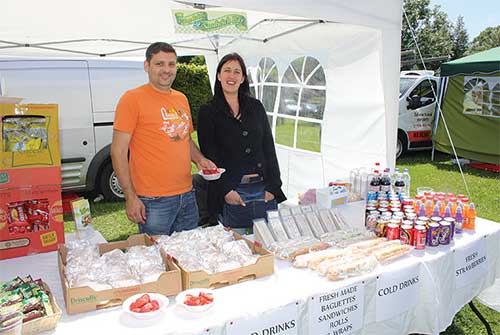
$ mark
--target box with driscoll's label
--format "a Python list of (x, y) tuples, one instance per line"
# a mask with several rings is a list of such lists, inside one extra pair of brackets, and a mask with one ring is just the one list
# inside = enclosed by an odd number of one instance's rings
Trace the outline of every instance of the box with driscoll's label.
[(32, 168), (0, 170), (0, 259), (4, 259), (57, 250), (58, 244), (64, 243), (64, 232), (63, 213), (61, 197), (61, 176), (60, 167), (48, 167), (46, 168)]

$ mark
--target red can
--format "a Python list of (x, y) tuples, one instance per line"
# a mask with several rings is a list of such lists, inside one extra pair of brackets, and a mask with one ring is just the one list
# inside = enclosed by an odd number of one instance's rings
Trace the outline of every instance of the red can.
[(427, 232), (425, 226), (421, 225), (417, 225), (414, 230), (414, 232), (415, 248), (419, 250), (425, 249), (426, 241), (426, 236)]
[(402, 244), (404, 244), (413, 245), (414, 241), (414, 236), (413, 227), (410, 225), (402, 225), (400, 231), (400, 239)]
[(386, 234), (386, 238), (389, 240), (396, 240), (400, 239), (400, 229), (398, 224), (397, 224), (392, 223), (387, 226)]

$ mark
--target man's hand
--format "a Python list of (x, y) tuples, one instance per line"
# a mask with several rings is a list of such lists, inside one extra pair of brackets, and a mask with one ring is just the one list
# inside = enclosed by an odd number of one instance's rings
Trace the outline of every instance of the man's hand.
[(236, 191), (232, 190), (226, 194), (224, 198), (227, 204), (236, 205), (246, 206), (246, 205), (243, 201), (240, 196)]
[(217, 168), (217, 166), (210, 160), (204, 157), (202, 157), (196, 164), (199, 170), (207, 169), (212, 170), (218, 169)]
[(133, 222), (139, 224), (144, 224), (146, 219), (145, 207), (143, 203), (136, 195), (130, 197), (130, 198), (126, 200), (126, 211), (128, 219)]
[(267, 202), (271, 201), (275, 198), (273, 194), (267, 191), (265, 191), (265, 194), (264, 198), (265, 202)]

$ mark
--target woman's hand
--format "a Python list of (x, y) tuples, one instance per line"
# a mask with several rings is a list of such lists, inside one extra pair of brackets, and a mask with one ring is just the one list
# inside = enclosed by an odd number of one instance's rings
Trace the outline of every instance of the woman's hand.
[(273, 194), (267, 191), (265, 191), (264, 199), (266, 203), (267, 202), (271, 201), (275, 198)]
[(224, 198), (227, 204), (236, 205), (246, 206), (246, 205), (243, 201), (240, 196), (236, 191), (232, 190), (226, 194)]

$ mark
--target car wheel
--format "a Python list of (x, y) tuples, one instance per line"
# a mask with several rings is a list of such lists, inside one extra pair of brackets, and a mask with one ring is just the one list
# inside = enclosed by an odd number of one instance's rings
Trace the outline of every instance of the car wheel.
[(104, 197), (106, 201), (111, 201), (124, 200), (124, 194), (122, 189), (118, 181), (118, 179), (113, 169), (111, 162), (109, 162), (103, 168), (99, 178), (99, 182), (100, 190)]
[(398, 158), (405, 153), (406, 153), (407, 149), (407, 142), (405, 137), (403, 134), (399, 133), (398, 135), (397, 142), (396, 155), (396, 159)]

